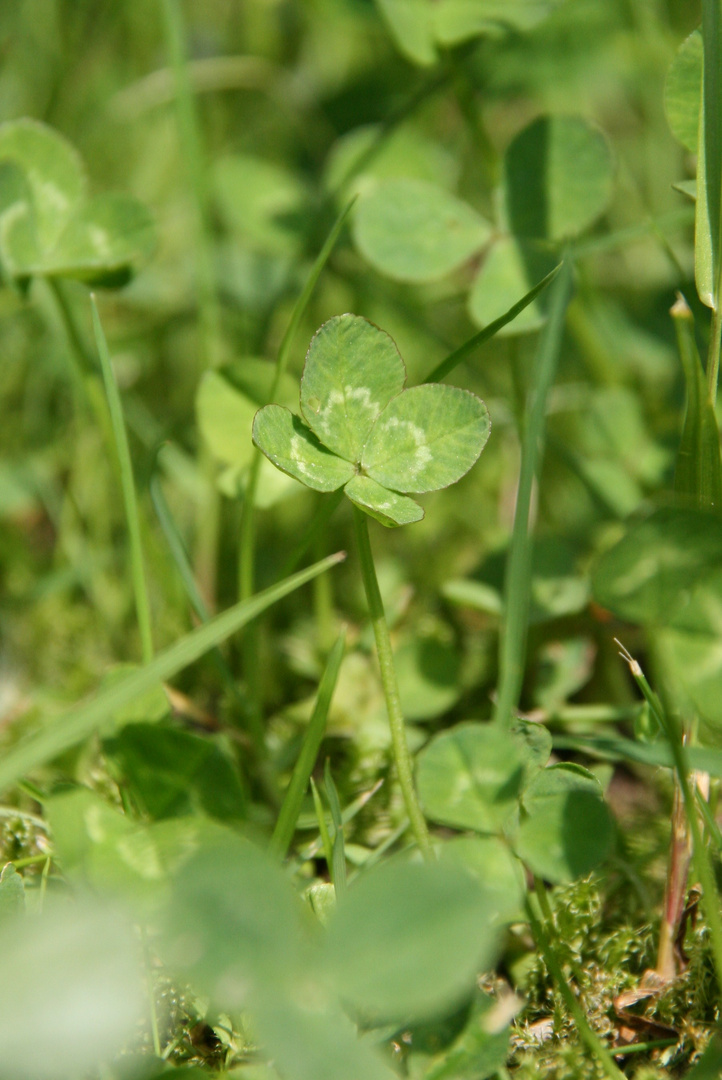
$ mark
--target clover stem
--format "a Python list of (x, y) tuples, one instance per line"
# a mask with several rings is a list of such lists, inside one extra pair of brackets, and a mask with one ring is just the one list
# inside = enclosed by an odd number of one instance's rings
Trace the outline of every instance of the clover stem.
[(406, 809), (418, 845), (426, 859), (433, 859), (433, 851), (426, 821), (415, 791), (412, 761), (406, 738), (405, 724), (399, 694), (388, 627), (375, 569), (368, 531), (367, 517), (364, 512), (353, 506), (354, 524), (363, 580), (375, 638), (379, 666), (390, 726), (393, 756)]

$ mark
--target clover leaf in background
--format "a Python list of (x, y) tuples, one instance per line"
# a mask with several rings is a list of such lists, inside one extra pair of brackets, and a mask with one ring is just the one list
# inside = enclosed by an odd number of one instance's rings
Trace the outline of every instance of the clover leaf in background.
[(406, 368), (391, 337), (361, 317), (348, 314), (332, 318), (315, 334), (308, 351), (300, 386), (300, 417), (278, 404), (268, 405), (257, 413), (253, 426), (253, 442), (281, 470), (316, 491), (331, 492), (343, 487), (351, 502), (388, 527), (420, 520), (425, 512), (408, 494), (434, 491), (455, 483), (474, 465), (489, 437), (490, 421), (485, 404), (472, 392), (436, 383), (405, 389)]
[[(499, 203), (502, 210), (494, 227), (470, 204), (436, 184), (407, 174), (384, 179), (366, 173), (353, 223), (353, 238), (358, 251), (376, 271), (395, 280), (419, 284), (433, 283), (453, 272), (473, 270), (468, 299), (468, 315), (482, 329), (500, 318), (554, 268), (561, 245), (587, 230), (605, 210), (612, 192), (612, 160), (607, 140), (599, 128), (578, 116), (543, 115), (522, 129), (509, 144), (504, 156)], [(498, 332), (506, 336), (539, 330), (547, 317), (539, 297)], [(502, 18), (498, 6), (495, 17)]]
[(32, 277), (73, 278), (91, 285), (116, 286), (126, 284), (156, 246), (154, 225), (148, 210), (132, 196), (120, 192), (88, 197), (87, 180), (82, 161), (73, 147), (57, 132), (35, 120), (21, 119), (0, 125), (0, 271), (7, 282), (25, 288)]

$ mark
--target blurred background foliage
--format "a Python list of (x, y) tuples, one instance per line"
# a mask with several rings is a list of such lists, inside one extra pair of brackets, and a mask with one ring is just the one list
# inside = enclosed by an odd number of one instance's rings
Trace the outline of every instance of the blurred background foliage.
[[(606, 615), (589, 603), (588, 568), (595, 554), (618, 537), (626, 515), (670, 488), (684, 392), (668, 310), (679, 288), (700, 316), (693, 280), (692, 205), (673, 185), (694, 175), (694, 159), (671, 135), (663, 110), (664, 79), (675, 49), (700, 21), (699, 5), (688, 0), (575, 0), (547, 5), (542, 20), (523, 30), (496, 25), (417, 64), (388, 28), (391, 5), (363, 0), (195, 0), (184, 5), (186, 44), (201, 126), (204, 187), (219, 312), (214, 373), (208, 373), (198, 321), (198, 238), (191, 163), (181, 147), (162, 5), (142, 0), (28, 0), (0, 8), (0, 117), (34, 117), (54, 127), (77, 147), (88, 167), (91, 191), (127, 190), (151, 208), (159, 228), (156, 254), (129, 287), (99, 297), (123, 399), (141, 495), (156, 643), (165, 645), (191, 625), (189, 606), (147, 494), (155, 470), (189, 550), (197, 549), (212, 481), (221, 493), (214, 603), (221, 609), (237, 598), (237, 551), (247, 425), (262, 398), (264, 363), (274, 358), (296, 297), (340, 207), (353, 191), (368, 195), (384, 179), (424, 180), (456, 195), (490, 222), (497, 222), (505, 150), (528, 123), (544, 112), (580, 115), (603, 132), (612, 153), (613, 181), (607, 207), (578, 240), (577, 280), (557, 383), (550, 400), (549, 437), (539, 493), (530, 661), (522, 706), (544, 715), (599, 702), (627, 708), (633, 698), (613, 649)], [(0, 290), (0, 590), (0, 712), (9, 719), (24, 713), (23, 729), (95, 684), (108, 663), (139, 658), (123, 516), (114, 463), (65, 362), (69, 344), (46, 286), (37, 281), (26, 298), (7, 288)], [(493, 433), (479, 465), (454, 488), (425, 497), (426, 520), (399, 532), (374, 528), (372, 537), (399, 657), (399, 673), (409, 721), (435, 726), (489, 714), (495, 681), (499, 598), (518, 473), (517, 429), (536, 340), (535, 326), (494, 339), (453, 373), (451, 382), (476, 390), (489, 404)], [(279, 766), (289, 762), (338, 621), (351, 622), (350, 643), (329, 723), (328, 748), (337, 747), (354, 782), (377, 773), (388, 739), (354, 561), (273, 611), (263, 624), (259, 669)], [(394, 336), (414, 383), (477, 329), (466, 303), (485, 252), (436, 281), (413, 285), (384, 277), (359, 253), (352, 228), (343, 234), (312, 298), (292, 350), (286, 400), (293, 401), (308, 341), (323, 320), (347, 310), (371, 319)], [(265, 481), (259, 499), (258, 586), (269, 585), (317, 506), (317, 496), (295, 484), (273, 492)], [(213, 665), (206, 659), (181, 675), (179, 689), (193, 696), (199, 725), (238, 718)], [(350, 513), (341, 507), (317, 545), (316, 556), (351, 545)], [(90, 349), (89, 315), (83, 287), (64, 284)], [(381, 149), (344, 182), (382, 126), (387, 128)]]

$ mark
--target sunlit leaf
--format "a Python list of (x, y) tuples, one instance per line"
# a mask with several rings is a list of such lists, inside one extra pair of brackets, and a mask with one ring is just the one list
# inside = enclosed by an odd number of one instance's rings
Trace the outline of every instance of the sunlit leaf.
[(425, 384), (408, 389), (389, 403), (375, 423), (364, 448), (361, 463), (368, 476), (385, 486), (401, 492), (422, 493), (449, 486), (459, 480), (477, 460), (489, 436), (490, 422), (485, 404), (471, 392), (440, 384)]
[(600, 783), (589, 771), (577, 765), (562, 763), (540, 771), (522, 793), (523, 815), (515, 845), (518, 854), (537, 876), (555, 883), (569, 881), (589, 873), (605, 858), (611, 847), (613, 836), (612, 820), (603, 799)]
[(497, 38), (510, 30), (521, 32), (530, 30), (545, 19), (559, 4), (559, 0), (437, 0), (433, 4), (434, 29), (439, 42), (445, 46), (454, 46), (472, 38), (485, 35)]
[(73, 148), (57, 133), (36, 121), (20, 120), (0, 125), (0, 174), (4, 191), (0, 198), (0, 259), (6, 275), (21, 282), (35, 276), (76, 278), (89, 284), (113, 286), (126, 283), (138, 267), (147, 260), (155, 245), (155, 228), (149, 212), (132, 196), (125, 194), (104, 194), (86, 200), (86, 183), (81, 161)]
[(422, 66), (432, 65), (438, 59), (434, 39), (432, 21), (432, 8), (428, 0), (375, 0), (377, 8), (388, 27), (390, 33), (399, 49), (408, 59)]
[(491, 226), (472, 207), (440, 188), (422, 181), (399, 179), (381, 184), (360, 200), (354, 221), (354, 239), (362, 255), (380, 272), (398, 280), (418, 283), (437, 280), (459, 267), (484, 246), (491, 234)]
[(303, 418), (323, 445), (349, 462), (358, 462), (367, 439), (378, 416), (390, 401), (403, 390), (406, 374), (404, 363), (391, 337), (365, 319), (350, 314), (330, 318), (314, 335), (308, 350), (301, 382), (300, 401)]
[(417, 779), (420, 798), (427, 816), (441, 824), (488, 833), (500, 830), (516, 809), (518, 794), (522, 783), (524, 763), (519, 747), (511, 735), (490, 724), (464, 723), (434, 737), (418, 756)]

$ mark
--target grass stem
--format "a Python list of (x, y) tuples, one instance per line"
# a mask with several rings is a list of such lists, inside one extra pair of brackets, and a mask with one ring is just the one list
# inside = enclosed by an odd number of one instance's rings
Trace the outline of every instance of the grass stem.
[(345, 632), (339, 636), (332, 649), (319, 685), (315, 704), (297, 761), (292, 774), (270, 842), (270, 850), (280, 859), (285, 858), (295, 830), (303, 799), (325, 731), (328, 713), (345, 649)]
[(426, 821), (415, 791), (412, 761), (406, 738), (405, 724), (399, 694), (388, 627), (375, 569), (368, 531), (367, 516), (354, 505), (353, 510), (355, 531), (363, 580), (374, 633), (382, 684), (386, 702), (391, 734), (393, 756), (406, 809), (417, 842), (425, 858), (433, 859), (433, 851)]
[(150, 662), (154, 654), (150, 605), (144, 565), (138, 504), (130, 452), (120, 396), (112, 366), (106, 339), (101, 324), (95, 298), (91, 293), (91, 308), (94, 333), (103, 377), (118, 463), (130, 549), (131, 573), (138, 625), (140, 633), (143, 663)]
[(532, 529), (531, 512), (533, 487), (540, 467), (543, 451), (547, 400), (555, 375), (563, 334), (566, 311), (571, 292), (571, 263), (566, 257), (551, 289), (549, 315), (539, 341), (535, 367), (535, 384), (527, 410), (522, 439), (520, 472), (512, 536), (507, 565), (503, 621), (500, 639), (499, 681), (495, 720), (502, 724), (509, 724), (519, 703), (525, 666), (532, 570)]

